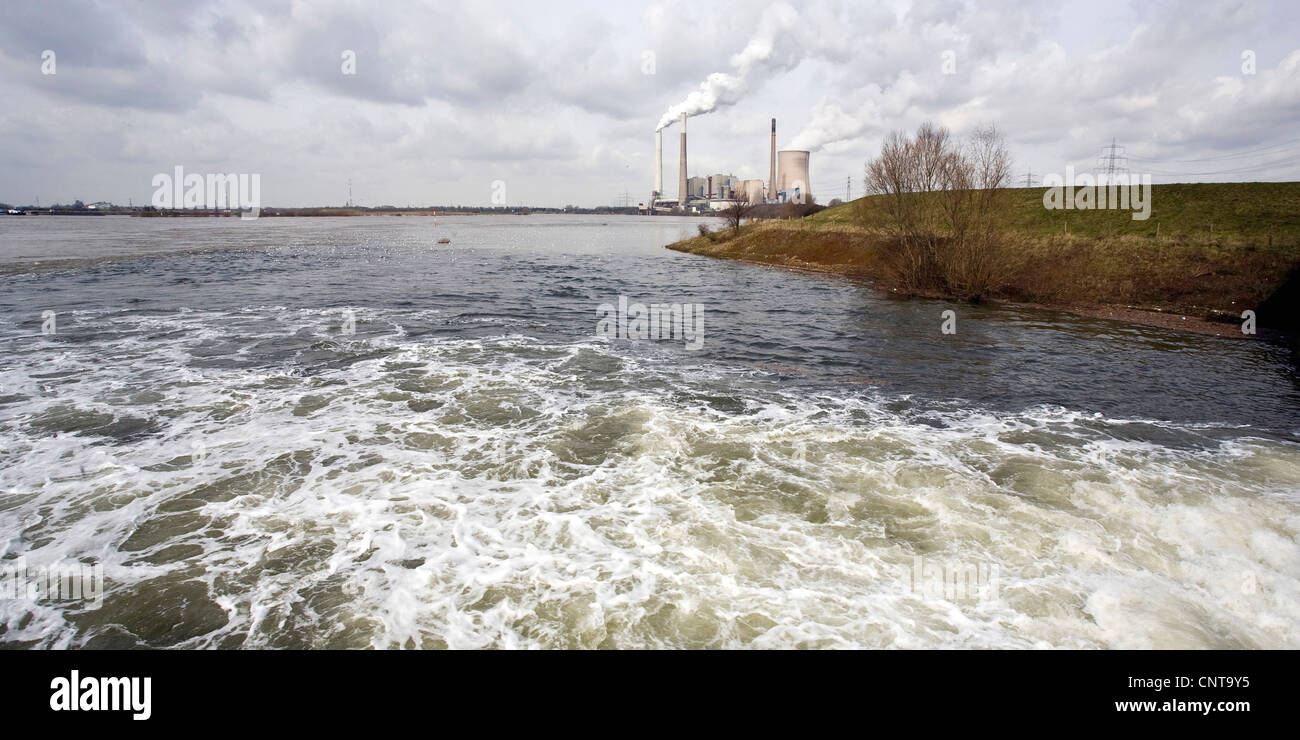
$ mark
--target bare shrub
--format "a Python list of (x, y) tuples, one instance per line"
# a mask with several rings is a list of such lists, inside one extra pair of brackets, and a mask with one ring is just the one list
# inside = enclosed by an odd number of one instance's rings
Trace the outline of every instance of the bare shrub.
[(1015, 268), (1015, 250), (1009, 249), (1001, 223), (1006, 205), (1005, 187), (1010, 177), (1011, 160), (1002, 136), (994, 127), (978, 127), (962, 151), (949, 159), (951, 188), (947, 192), (948, 224), (953, 238), (941, 255), (941, 270), (950, 292), (960, 297), (976, 300), (1003, 287), (1010, 279)]
[(945, 128), (923, 123), (912, 138), (899, 131), (892, 132), (883, 143), (880, 155), (866, 164), (865, 184), (868, 192), (885, 196), (884, 208), (893, 239), (887, 261), (901, 284), (914, 289), (941, 290), (960, 297), (976, 300), (1002, 287), (1014, 272), (1014, 259), (1001, 241), (1000, 215), (1004, 204), (1005, 186), (1010, 174), (1010, 158), (1000, 133), (993, 127), (978, 128), (968, 143), (958, 146)]
[(780, 218), (787, 219), (801, 219), (825, 209), (825, 206), (810, 202), (803, 203), (787, 202), (779, 205)]
[(733, 202), (726, 208), (718, 212), (718, 214), (734, 232), (739, 230), (743, 220), (753, 211), (754, 206), (747, 201), (741, 200)]

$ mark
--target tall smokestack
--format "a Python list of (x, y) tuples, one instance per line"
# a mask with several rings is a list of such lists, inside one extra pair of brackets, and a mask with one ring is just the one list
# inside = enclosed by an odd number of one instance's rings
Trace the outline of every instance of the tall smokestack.
[(657, 130), (655, 134), (654, 197), (662, 197), (663, 189), (662, 137), (662, 130)]
[(682, 113), (680, 119), (681, 132), (680, 136), (679, 183), (679, 205), (684, 208), (687, 201), (687, 142), (686, 123), (687, 117), (685, 113)]
[(768, 189), (768, 198), (773, 199), (776, 197), (775, 193), (776, 179), (776, 153), (777, 149), (776, 140), (776, 118), (771, 118), (771, 139), (770, 162), (770, 173)]

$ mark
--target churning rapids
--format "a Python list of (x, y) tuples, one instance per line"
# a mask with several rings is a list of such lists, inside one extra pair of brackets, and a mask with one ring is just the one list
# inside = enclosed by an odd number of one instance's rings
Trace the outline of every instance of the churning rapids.
[[(661, 247), (694, 231), (693, 219), (537, 215), (525, 217), (266, 219), (9, 218), (0, 225), (0, 567), (102, 564), (103, 602), (0, 599), (0, 645), (11, 647), (1173, 647), (1300, 647), (1300, 387), (1289, 349), (1263, 341), (1225, 340), (1039, 311), (892, 299), (858, 283), (684, 255)], [(703, 305), (703, 346), (598, 337), (596, 307), (619, 300)], [(944, 574), (973, 569), (997, 588), (937, 592), (916, 576), (935, 566)], [(942, 311), (957, 310), (957, 334), (941, 333)]]

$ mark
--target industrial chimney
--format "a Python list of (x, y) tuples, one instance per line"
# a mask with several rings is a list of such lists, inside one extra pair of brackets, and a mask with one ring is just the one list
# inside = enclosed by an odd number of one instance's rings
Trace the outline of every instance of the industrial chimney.
[[(662, 197), (663, 189), (662, 137), (662, 130), (655, 131), (654, 198)], [(650, 203), (653, 209), (654, 204)]]
[(687, 143), (686, 124), (687, 116), (682, 112), (680, 120), (681, 132), (680, 136), (679, 185), (679, 205), (684, 208), (687, 201)]
[(775, 198), (776, 188), (776, 161), (777, 157), (776, 152), (776, 118), (771, 118), (771, 138), (770, 161), (770, 175), (768, 183), (768, 196), (773, 199)]

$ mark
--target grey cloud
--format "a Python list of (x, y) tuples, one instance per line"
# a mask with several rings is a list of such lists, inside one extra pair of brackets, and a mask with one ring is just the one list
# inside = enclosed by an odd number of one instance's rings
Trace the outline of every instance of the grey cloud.
[[(607, 202), (613, 193), (648, 191), (653, 128), (664, 110), (683, 99), (712, 72), (725, 71), (759, 31), (768, 2), (669, 0), (637, 7), (395, 1), (382, 4), (226, 1), (101, 3), (55, 0), (10, 3), (0, 30), (0, 200), (28, 200), (38, 183), (47, 198), (141, 198), (140, 181), (175, 164), (263, 172), (268, 194), (284, 205), (336, 202), (351, 176), (370, 199), (485, 203), (491, 178), (508, 175), (512, 191), (558, 202)], [(780, 118), (779, 143), (815, 147), (814, 181), (853, 179), (885, 133), (931, 118), (959, 130), (986, 121), (1005, 129), (1016, 158), (1039, 169), (1088, 162), (1112, 135), (1147, 157), (1179, 160), (1255, 147), (1285, 140), (1300, 116), (1300, 71), (1294, 34), (1300, 10), (1286, 1), (1202, 6), (1191, 12), (1177, 5), (1137, 2), (1076, 6), (1006, 0), (880, 4), (807, 0), (787, 4), (797, 16), (737, 97), (692, 128), (692, 162), (702, 167), (755, 171), (765, 178), (766, 119)], [(40, 75), (40, 51), (58, 52), (58, 76)], [(1258, 51), (1258, 74), (1240, 75), (1240, 50)], [(341, 74), (342, 50), (357, 52), (357, 75)], [(955, 50), (958, 74), (942, 75), (940, 53)], [(655, 53), (654, 75), (641, 74), (642, 52)], [(671, 171), (677, 140), (669, 136), (665, 156)], [(1295, 169), (1280, 167), (1266, 175), (1295, 178)], [(87, 184), (107, 183), (108, 193), (86, 193)]]

